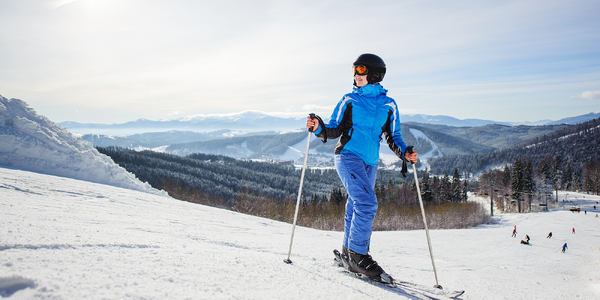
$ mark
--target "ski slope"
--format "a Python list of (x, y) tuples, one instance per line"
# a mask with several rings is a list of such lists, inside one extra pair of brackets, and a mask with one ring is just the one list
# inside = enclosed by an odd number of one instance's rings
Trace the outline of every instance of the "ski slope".
[[(17, 299), (391, 299), (420, 299), (424, 298), (366, 282), (343, 273), (334, 265), (332, 250), (341, 246), (342, 233), (301, 228), (296, 229), (290, 265), (282, 262), (287, 258), (292, 225), (284, 223), (176, 200), (140, 181), (76, 136), (37, 113), (24, 102), (0, 97), (0, 298)], [(593, 209), (600, 197), (570, 193), (568, 199), (577, 198), (582, 213), (571, 213), (567, 208), (545, 213), (496, 216), (496, 224), (461, 230), (431, 230), (431, 236), (440, 285), (450, 290), (465, 289), (464, 299), (600, 299), (600, 220)], [(424, 231), (373, 232), (371, 253), (384, 269), (398, 279), (431, 286), (435, 283)], [(519, 244), (526, 234), (531, 237), (531, 245)], [(517, 238), (510, 237), (515, 224), (519, 233)], [(569, 248), (565, 254), (560, 251), (565, 241)], [(554, 238), (545, 239), (551, 230)]]
[[(400, 291), (393, 292), (376, 284), (371, 284), (342, 273), (333, 263), (332, 249), (340, 247), (342, 233), (316, 230), (300, 227), (296, 229), (290, 266), (282, 261), (287, 258), (291, 229), (289, 224), (180, 201), (168, 197), (84, 181), (0, 167), (0, 294), (11, 299), (366, 299), (420, 299)], [(600, 295), (600, 218), (596, 218), (590, 207), (600, 200), (598, 196), (578, 195), (581, 214), (563, 210), (544, 213), (497, 216), (497, 224), (457, 230), (431, 230), (431, 236), (440, 285), (449, 289), (466, 289), (463, 299), (597, 299)], [(435, 284), (424, 231), (374, 232), (372, 240), (371, 254), (386, 270), (397, 278), (427, 285)], [(518, 243), (527, 233), (533, 245), (527, 246)], [(512, 228), (517, 225), (518, 238), (511, 238)], [(565, 254), (559, 250), (566, 241), (569, 248)], [(550, 230), (555, 237), (545, 239)]]

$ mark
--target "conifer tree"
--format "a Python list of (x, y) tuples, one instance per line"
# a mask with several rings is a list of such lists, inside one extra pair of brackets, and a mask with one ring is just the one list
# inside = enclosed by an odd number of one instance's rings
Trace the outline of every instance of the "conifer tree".
[(439, 195), (440, 189), (440, 180), (437, 176), (433, 176), (433, 179), (431, 180), (430, 189), (432, 191), (431, 196), (432, 194), (432, 201), (436, 203), (441, 203), (440, 198), (440, 193)]
[(544, 162), (541, 168), (540, 175), (542, 182), (547, 185), (551, 185), (552, 180), (550, 179), (552, 178), (550, 166), (549, 167), (548, 163)]
[(452, 197), (451, 197), (453, 202), (458, 202), (462, 200), (462, 188), (460, 184), (460, 175), (457, 169), (458, 168), (455, 168), (453, 173), (452, 180)]
[(319, 198), (317, 194), (313, 194), (310, 200), (310, 205), (317, 205), (319, 202)]
[(330, 197), (330, 201), (334, 203), (335, 204), (342, 204), (344, 201), (343, 192), (342, 194), (341, 188), (335, 187), (332, 190)]
[(324, 204), (328, 202), (329, 201), (326, 195), (324, 194), (322, 194), (321, 197), (320, 201), (322, 205), (323, 204)]
[(553, 182), (553, 187), (556, 193), (556, 199), (558, 202), (558, 190), (562, 188), (563, 182), (563, 174), (561, 166), (562, 166), (562, 160), (560, 156), (556, 156), (553, 168), (553, 179), (552, 184)]
[(444, 174), (444, 175), (440, 181), (439, 190), (439, 194), (438, 192), (439, 197), (438, 201), (439, 203), (443, 203), (450, 202), (451, 192), (451, 185), (448, 174)]
[(523, 189), (523, 171), (521, 166), (521, 162), (518, 158), (513, 165), (511, 177), (512, 178), (511, 183), (511, 198), (516, 200), (518, 201), (521, 196), (521, 193)]
[(511, 171), (507, 164), (506, 166), (505, 164), (503, 173), (504, 172), (502, 180), (502, 183), (505, 188), (507, 188), (510, 186), (511, 182)]
[(527, 161), (525, 168), (523, 172), (522, 183), (523, 192), (531, 194), (535, 191), (534, 174), (532, 165), (531, 161)]
[(571, 190), (572, 186), (573, 176), (570, 163), (568, 163), (567, 166), (565, 173), (565, 189), (567, 190)]
[(421, 182), (421, 186), (422, 198), (425, 203), (430, 203), (433, 201), (433, 197), (432, 192), (430, 188), (430, 180), (429, 173), (428, 169), (426, 169), (423, 174), (423, 176)]
[(535, 189), (534, 176), (533, 168), (530, 160), (525, 163), (524, 159), (522, 164), (524, 168), (523, 167), (522, 186), (523, 190), (522, 191), (526, 196), (528, 200), (529, 207), (530, 211), (531, 209), (533, 194)]

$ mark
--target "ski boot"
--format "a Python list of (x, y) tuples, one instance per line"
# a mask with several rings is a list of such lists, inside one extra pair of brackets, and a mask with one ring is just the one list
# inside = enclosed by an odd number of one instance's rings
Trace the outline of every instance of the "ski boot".
[(362, 274), (375, 281), (384, 283), (389, 284), (393, 284), (393, 278), (382, 269), (372, 258), (369, 254), (364, 255), (353, 251), (347, 248), (348, 252), (348, 259), (349, 267), (357, 272)]
[(341, 256), (343, 267), (346, 268), (349, 272), (358, 273), (360, 273), (359, 272), (350, 266), (349, 261), (348, 248), (342, 246), (342, 251)]
[(340, 253), (337, 249), (333, 250), (333, 252), (336, 257), (335, 259), (338, 264), (338, 266), (343, 268), (347, 271), (352, 273), (356, 273), (361, 274), (355, 270), (349, 265), (348, 250), (346, 247), (342, 246), (342, 252)]

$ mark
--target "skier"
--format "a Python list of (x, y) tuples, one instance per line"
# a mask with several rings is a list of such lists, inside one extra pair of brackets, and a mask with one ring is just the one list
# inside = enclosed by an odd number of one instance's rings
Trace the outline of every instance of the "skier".
[(525, 244), (529, 245), (530, 238), (527, 234), (526, 237), (526, 242), (525, 240), (521, 240), (520, 244), (521, 242), (521, 244)]
[(565, 243), (562, 247), (562, 252), (565, 253), (565, 252), (568, 248), (567, 247), (567, 243)]
[(575, 228), (572, 229), (572, 234), (575, 234)]
[(517, 233), (516, 229), (517, 228), (513, 229), (512, 236), (513, 237), (517, 238), (516, 237)]
[(550, 232), (547, 236), (547, 238), (552, 238), (552, 232)]
[(383, 79), (386, 71), (386, 65), (379, 56), (372, 54), (361, 54), (353, 64), (354, 87), (352, 92), (344, 95), (335, 107), (328, 123), (324, 123), (318, 116), (314, 119), (307, 117), (306, 128), (312, 128), (315, 135), (322, 138), (324, 143), (329, 138), (340, 138), (335, 149), (335, 167), (348, 195), (346, 204), (344, 234), (341, 257), (350, 271), (361, 273), (374, 280), (381, 280), (384, 271), (373, 259), (369, 253), (372, 228), (378, 205), (374, 190), (379, 158), (380, 143), (383, 137), (392, 151), (400, 158), (413, 162), (417, 162), (417, 152), (407, 151), (408, 147), (402, 139), (398, 107), (394, 99), (387, 96), (387, 90), (382, 87), (380, 83)]

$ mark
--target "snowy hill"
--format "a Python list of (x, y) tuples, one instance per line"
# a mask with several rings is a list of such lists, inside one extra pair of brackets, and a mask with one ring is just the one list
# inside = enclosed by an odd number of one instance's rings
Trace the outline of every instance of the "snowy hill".
[[(292, 265), (286, 263), (292, 225), (135, 191), (82, 181), (5, 168), (0, 169), (0, 296), (10, 299), (369, 299), (429, 299), (422, 296), (369, 283), (343, 273), (333, 264), (331, 250), (340, 246), (343, 233), (297, 228), (291, 255)], [(578, 198), (582, 212), (578, 214), (563, 210), (546, 213), (495, 216), (498, 224), (458, 230), (431, 230), (431, 237), (440, 284), (447, 289), (466, 289), (462, 299), (598, 299), (600, 295), (600, 218), (595, 218), (592, 207), (600, 197), (569, 193), (568, 199)], [(424, 231), (374, 232), (371, 249), (373, 257), (390, 273), (397, 278), (431, 286), (434, 282)], [(518, 244), (526, 235), (531, 237), (531, 246)], [(519, 237), (511, 238), (511, 232), (516, 224)], [(569, 245), (566, 254), (560, 251), (564, 242)], [(545, 238), (551, 230), (554, 238)]]
[(0, 166), (11, 167), (48, 174), (56, 175), (84, 180), (158, 194), (165, 194), (154, 189), (148, 184), (143, 183), (136, 179), (134, 175), (117, 165), (108, 157), (99, 153), (91, 143), (85, 141), (43, 116), (39, 115), (23, 101), (18, 99), (8, 99), (0, 96)]

